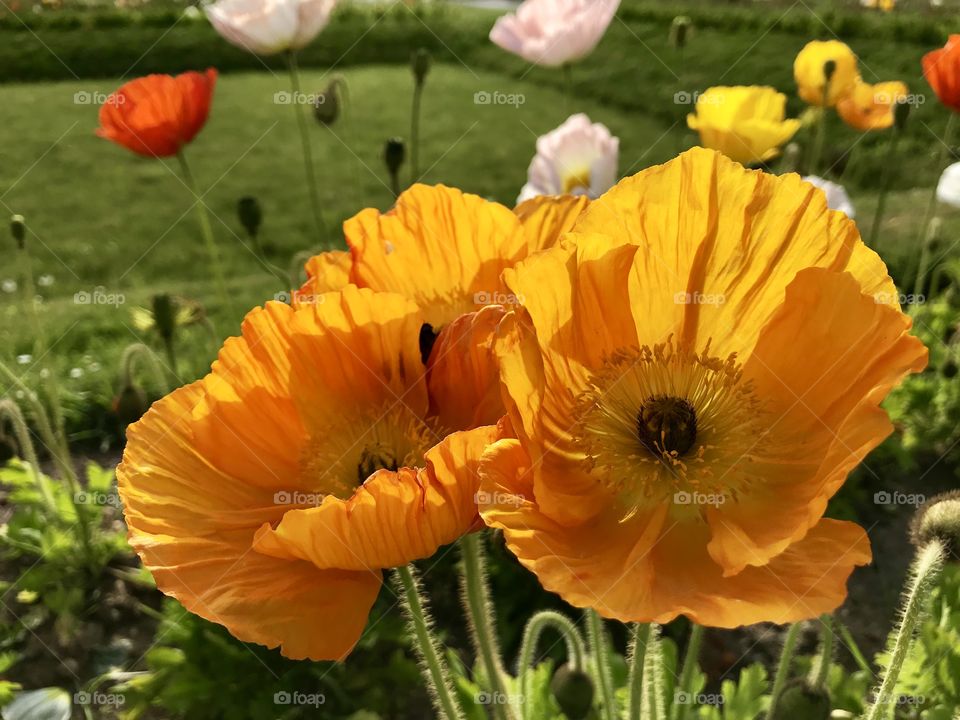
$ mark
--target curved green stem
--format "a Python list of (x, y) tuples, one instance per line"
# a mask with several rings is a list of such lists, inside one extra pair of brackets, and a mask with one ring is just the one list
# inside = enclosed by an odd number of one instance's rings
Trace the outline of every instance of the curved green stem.
[[(692, 685), (694, 674), (699, 668), (699, 658), (704, 635), (704, 627), (693, 623), (691, 630), (677, 686), (678, 690), (688, 696), (692, 694)], [(671, 720), (685, 720), (690, 704), (683, 704), (674, 702), (671, 706), (669, 714)]]
[(775, 712), (784, 688), (789, 678), (800, 629), (800, 623), (794, 623), (789, 626), (784, 641), (772, 687), (770, 706), (766, 715), (767, 720), (771, 720), (775, 716)]
[(448, 670), (440, 652), (439, 645), (431, 633), (431, 621), (422, 598), (418, 579), (412, 566), (397, 567), (394, 578), (400, 594), (401, 603), (408, 620), (410, 634), (415, 641), (418, 654), (425, 670), (424, 675), (430, 689), (433, 701), (439, 716), (444, 720), (463, 720), (464, 714), (456, 701)]
[(637, 623), (633, 625), (629, 650), (628, 703), (627, 716), (628, 720), (639, 720), (643, 717), (644, 683), (644, 669), (646, 658), (646, 650), (650, 633), (650, 625)]
[(894, 692), (904, 663), (908, 655), (916, 629), (926, 613), (930, 594), (940, 576), (947, 553), (943, 543), (938, 540), (932, 540), (920, 549), (915, 557), (906, 591), (899, 624), (891, 636), (889, 663), (875, 695), (875, 699), (864, 714), (864, 720), (883, 720), (892, 716)]
[(476, 651), (482, 664), (493, 700), (494, 715), (511, 720), (515, 717), (503, 667), (496, 634), (494, 618), (487, 587), (485, 561), (482, 546), (483, 539), (480, 533), (468, 533), (459, 540), (462, 556), (462, 598), (466, 608), (472, 637)]
[(309, 134), (309, 128), (302, 104), (300, 76), (296, 53), (291, 50), (286, 55), (293, 94), (292, 103), (296, 116), (301, 140), (305, 169), (305, 173), (312, 210), (318, 234), (318, 239), (326, 240), (326, 224), (321, 209), (313, 159), (312, 147)]
[(603, 621), (593, 609), (586, 611), (586, 623), (588, 640), (594, 668), (596, 683), (600, 690), (602, 701), (602, 716), (607, 720), (614, 720), (618, 717), (609, 650), (603, 626)]
[(171, 391), (163, 370), (156, 356), (151, 349), (142, 343), (135, 343), (125, 347), (121, 360), (123, 385), (132, 385), (136, 359), (141, 359), (146, 363), (153, 378), (157, 389), (164, 394)]
[[(529, 684), (531, 679), (527, 671), (532, 665), (537, 645), (544, 630), (552, 628), (558, 631), (565, 642), (569, 664), (577, 671), (586, 671), (586, 646), (575, 624), (565, 616), (555, 611), (541, 611), (531, 617), (524, 630), (518, 662), (518, 675), (521, 683), (520, 694), (522, 698), (531, 698), (532, 694)], [(525, 702), (522, 706), (521, 716), (526, 720), (529, 716), (531, 704)]]
[(208, 212), (184, 153), (181, 149), (177, 154), (184, 180), (193, 197), (198, 222), (221, 299), (225, 308), (229, 310), (232, 305), (226, 284), (221, 261), (209, 218)]

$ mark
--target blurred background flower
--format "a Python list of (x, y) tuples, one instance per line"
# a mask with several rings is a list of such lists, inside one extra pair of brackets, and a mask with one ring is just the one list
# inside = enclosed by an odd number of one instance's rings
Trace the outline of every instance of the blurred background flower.
[(829, 208), (843, 212), (852, 219), (855, 217), (855, 209), (847, 192), (843, 186), (837, 183), (825, 179), (818, 176), (808, 175), (802, 179), (820, 189), (825, 193)]
[(837, 106), (838, 113), (845, 123), (855, 129), (863, 131), (880, 130), (892, 127), (894, 123), (894, 111), (897, 103), (905, 100), (909, 91), (905, 83), (897, 81), (872, 84), (858, 81), (850, 93), (838, 101)]
[(763, 162), (777, 155), (782, 145), (791, 139), (800, 127), (800, 121), (795, 119), (785, 119), (786, 96), (770, 87), (752, 86), (738, 86), (734, 87), (718, 86), (709, 89), (698, 97), (694, 113), (687, 116), (687, 124), (692, 129), (698, 131), (702, 146), (720, 151), (732, 159), (745, 164)]
[[(833, 106), (853, 89), (859, 78), (856, 56), (847, 44), (836, 40), (812, 41), (805, 46), (796, 57), (794, 64), (794, 75), (800, 97), (809, 104), (823, 106)], [(829, 80), (829, 90), (825, 92), (828, 81), (827, 72), (832, 68)]]
[(319, 32), (326, 27), (336, 4), (336, 0), (221, 0), (205, 8), (209, 21), (220, 35), (233, 44), (259, 55), (270, 55), (285, 51), (301, 49), (313, 40)]
[(528, 169), (528, 181), (521, 191), (517, 204), (536, 196), (569, 194), (586, 196), (595, 199), (615, 184), (617, 180), (619, 149), (619, 139), (613, 136), (605, 125), (591, 122), (588, 116), (582, 113), (571, 116), (564, 124), (537, 140), (537, 153)]

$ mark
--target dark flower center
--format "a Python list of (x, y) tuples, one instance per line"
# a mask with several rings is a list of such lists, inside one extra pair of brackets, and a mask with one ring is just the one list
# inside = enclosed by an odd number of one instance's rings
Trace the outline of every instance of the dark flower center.
[(693, 447), (697, 436), (697, 418), (693, 406), (686, 400), (680, 398), (667, 396), (652, 396), (644, 402), (637, 415), (637, 434), (641, 444), (651, 452), (657, 455), (668, 453), (682, 456)]
[(382, 469), (386, 469), (394, 472), (398, 470), (399, 464), (394, 454), (386, 448), (376, 446), (372, 448), (365, 448), (362, 453), (357, 469), (359, 483), (362, 484), (375, 472)]
[(424, 323), (421, 327), (419, 335), (419, 346), (423, 364), (427, 365), (430, 356), (439, 334), (430, 324)]

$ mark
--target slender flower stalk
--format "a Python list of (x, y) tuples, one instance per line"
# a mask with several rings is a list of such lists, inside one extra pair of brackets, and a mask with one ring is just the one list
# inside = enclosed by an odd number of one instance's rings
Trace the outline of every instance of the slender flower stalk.
[(135, 343), (126, 347), (121, 357), (122, 377), (124, 384), (132, 383), (137, 360), (142, 361), (147, 367), (154, 380), (156, 388), (165, 394), (170, 392), (171, 388), (157, 357), (149, 347), (142, 343)]
[(829, 59), (823, 66), (824, 79), (823, 96), (825, 100), (824, 106), (819, 108), (820, 112), (817, 117), (814, 141), (807, 174), (814, 175), (821, 175), (819, 169), (823, 148), (825, 143), (827, 114), (826, 107), (826, 99), (830, 97), (831, 82), (836, 71), (837, 65), (835, 61)]
[(783, 645), (775, 675), (771, 695), (770, 706), (766, 715), (766, 720), (770, 720), (775, 717), (776, 709), (784, 688), (789, 678), (800, 629), (800, 623), (795, 623), (790, 625), (785, 636)]
[(299, 67), (295, 50), (289, 50), (286, 55), (293, 95), (292, 105), (296, 114), (302, 147), (306, 182), (317, 232), (320, 239), (325, 239), (326, 233), (326, 224), (321, 210), (318, 187), (314, 168), (312, 148), (307, 120), (301, 100), (301, 85)]
[(198, 222), (221, 299), (226, 309), (232, 308), (232, 304), (226, 285), (222, 264), (219, 254), (209, 218), (208, 211), (191, 170), (185, 154), (182, 149), (177, 152), (177, 156), (185, 183), (193, 196)]
[(26, 422), (18, 405), (11, 399), (5, 398), (0, 400), (0, 418), (6, 418), (12, 427), (17, 439), (20, 453), (29, 466), (38, 492), (46, 508), (51, 514), (55, 514), (56, 510), (55, 501), (47, 477), (41, 472), (39, 462)]
[(484, 671), (489, 688), (493, 695), (494, 715), (511, 720), (515, 717), (496, 635), (495, 621), (487, 587), (486, 565), (482, 545), (482, 536), (478, 533), (468, 533), (459, 540), (462, 556), (462, 599), (467, 612), (473, 642)]
[(589, 609), (586, 613), (586, 621), (587, 633), (593, 667), (597, 686), (600, 690), (602, 705), (602, 717), (606, 720), (615, 720), (618, 716), (609, 647), (607, 641), (602, 620), (595, 610)]
[(809, 680), (810, 685), (816, 688), (825, 688), (834, 654), (834, 641), (833, 620), (831, 615), (824, 615), (821, 619), (821, 635), (820, 654), (811, 670)]
[(643, 705), (646, 716), (650, 720), (667, 720), (667, 714), (664, 691), (665, 686), (663, 654), (660, 636), (660, 626), (656, 624), (651, 624), (645, 660), (643, 695)]
[(926, 283), (930, 262), (930, 258), (934, 245), (939, 241), (942, 228), (941, 220), (935, 215), (930, 222), (923, 239), (920, 256), (918, 263), (918, 268), (913, 290), (913, 295), (916, 302), (923, 293)]
[[(524, 630), (518, 662), (517, 672), (520, 679), (520, 696), (526, 699), (532, 696), (530, 685), (531, 675), (527, 670), (532, 666), (537, 645), (543, 632), (550, 628), (559, 632), (563, 638), (566, 648), (569, 666), (575, 671), (584, 672), (587, 666), (587, 653), (586, 646), (575, 624), (565, 616), (555, 611), (541, 611), (531, 617)], [(532, 704), (523, 702), (521, 716), (522, 720), (531, 720)]]
[(431, 56), (427, 50), (420, 48), (412, 55), (411, 66), (414, 78), (414, 87), (411, 117), (411, 185), (420, 181), (420, 129), (422, 97), (426, 79), (431, 67)]
[(420, 584), (412, 565), (398, 567), (394, 577), (399, 594), (402, 606), (407, 617), (410, 634), (416, 642), (416, 648), (425, 672), (424, 676), (428, 684), (435, 707), (442, 720), (463, 720), (464, 716), (462, 710), (456, 700), (448, 668), (442, 657), (439, 644), (433, 636), (431, 630), (432, 622), (421, 594)]
[(930, 594), (941, 574), (946, 557), (946, 547), (940, 539), (932, 539), (918, 550), (911, 569), (898, 626), (891, 635), (889, 663), (877, 690), (873, 701), (863, 716), (864, 720), (885, 720), (892, 716), (894, 693), (897, 682), (913, 641), (915, 631), (927, 612)]
[(628, 687), (628, 709), (627, 716), (628, 720), (641, 720), (643, 716), (643, 704), (644, 670), (647, 646), (650, 634), (650, 624), (633, 624), (631, 636), (628, 662), (629, 666)]
[(568, 116), (572, 111), (574, 102), (574, 89), (573, 68), (571, 63), (565, 63), (563, 66), (564, 79), (565, 85), (565, 111)]
[[(704, 633), (704, 627), (693, 623), (678, 681), (677, 690), (687, 696), (692, 695), (692, 685), (694, 674), (699, 668), (699, 659)], [(685, 720), (688, 714), (688, 709), (692, 707), (690, 703), (672, 703), (669, 714), (670, 720)]]
[(892, 181), (898, 146), (905, 124), (909, 109), (909, 105), (899, 103), (895, 108), (896, 121), (891, 131), (891, 136), (885, 160), (880, 192), (867, 245), (874, 248), (878, 238), (880, 229), (885, 212), (887, 199)]
[[(957, 113), (951, 112), (947, 121), (943, 136), (940, 141), (940, 145), (934, 167), (937, 173), (937, 179), (939, 179), (949, 152), (956, 126)], [(920, 226), (920, 235), (918, 242), (923, 239), (929, 225), (937, 210), (937, 192), (938, 180), (934, 180), (925, 213), (923, 222)]]

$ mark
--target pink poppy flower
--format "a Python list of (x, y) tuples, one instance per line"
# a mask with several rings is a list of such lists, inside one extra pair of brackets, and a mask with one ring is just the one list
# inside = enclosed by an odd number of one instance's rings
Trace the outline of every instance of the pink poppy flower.
[(620, 4), (620, 0), (525, 0), (514, 13), (499, 17), (490, 34), (490, 39), (500, 47), (534, 64), (551, 67), (559, 66), (582, 59), (594, 50), (610, 24)]
[(325, 28), (329, 21), (337, 0), (219, 0), (205, 8), (206, 14), (216, 31), (230, 43), (259, 55), (269, 55), (290, 50), (299, 50), (313, 40), (319, 32)]

